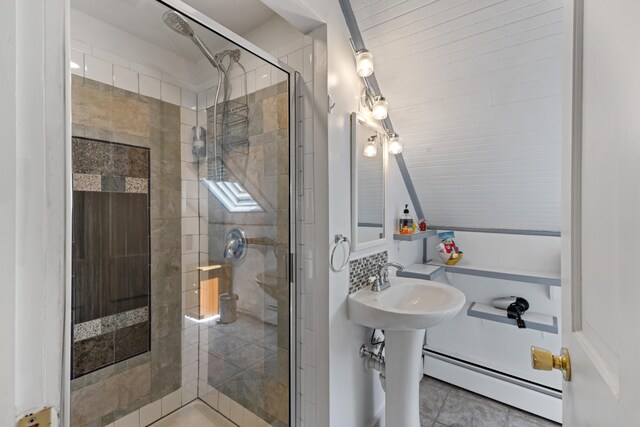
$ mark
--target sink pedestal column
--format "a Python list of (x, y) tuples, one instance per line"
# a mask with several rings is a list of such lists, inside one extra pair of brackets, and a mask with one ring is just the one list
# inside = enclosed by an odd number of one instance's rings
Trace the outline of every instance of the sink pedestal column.
[(386, 381), (385, 414), (386, 426), (393, 427), (420, 427), (419, 406), (419, 385), (423, 369), (422, 364), (422, 350), (425, 330), (413, 330), (405, 331), (385, 330), (385, 359)]

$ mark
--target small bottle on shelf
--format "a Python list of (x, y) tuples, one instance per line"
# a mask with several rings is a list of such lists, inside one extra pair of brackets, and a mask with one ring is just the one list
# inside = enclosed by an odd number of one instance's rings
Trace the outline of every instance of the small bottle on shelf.
[(399, 234), (413, 234), (415, 226), (413, 219), (409, 213), (408, 204), (406, 204), (403, 213), (399, 219)]

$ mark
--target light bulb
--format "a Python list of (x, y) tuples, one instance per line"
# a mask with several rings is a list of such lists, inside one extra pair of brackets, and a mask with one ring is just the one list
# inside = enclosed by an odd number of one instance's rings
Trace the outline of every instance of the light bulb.
[(389, 152), (393, 154), (397, 154), (402, 153), (403, 149), (401, 137), (395, 133), (390, 135), (389, 148)]
[(372, 106), (372, 113), (374, 117), (378, 120), (383, 120), (387, 118), (388, 114), (388, 103), (384, 97), (378, 95), (375, 100)]
[(361, 77), (367, 77), (371, 75), (374, 71), (373, 62), (373, 56), (370, 52), (365, 49), (363, 49), (356, 54), (357, 73)]
[(364, 149), (363, 153), (365, 157), (375, 157), (377, 154), (377, 149), (375, 140), (373, 141), (368, 141)]

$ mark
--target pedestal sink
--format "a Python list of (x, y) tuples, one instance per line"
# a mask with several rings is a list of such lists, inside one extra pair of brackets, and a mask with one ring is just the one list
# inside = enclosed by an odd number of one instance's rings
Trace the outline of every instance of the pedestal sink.
[(385, 357), (386, 393), (385, 412), (387, 426), (420, 427), (419, 412), (419, 384), (422, 370), (421, 357), (425, 329), (435, 326), (448, 320), (457, 314), (462, 308), (465, 302), (464, 294), (452, 286), (425, 280), (391, 277), (391, 288), (375, 293), (368, 287), (351, 294), (348, 298), (348, 315), (351, 320), (366, 327), (384, 330), (385, 340)]

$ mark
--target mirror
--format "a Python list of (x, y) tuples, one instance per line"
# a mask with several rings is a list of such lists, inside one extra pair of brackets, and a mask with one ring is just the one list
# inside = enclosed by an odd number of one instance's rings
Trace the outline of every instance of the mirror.
[(385, 243), (385, 196), (387, 160), (386, 133), (379, 125), (359, 113), (351, 113), (351, 157), (352, 161), (351, 170), (352, 192), (352, 245), (354, 251), (380, 245)]

